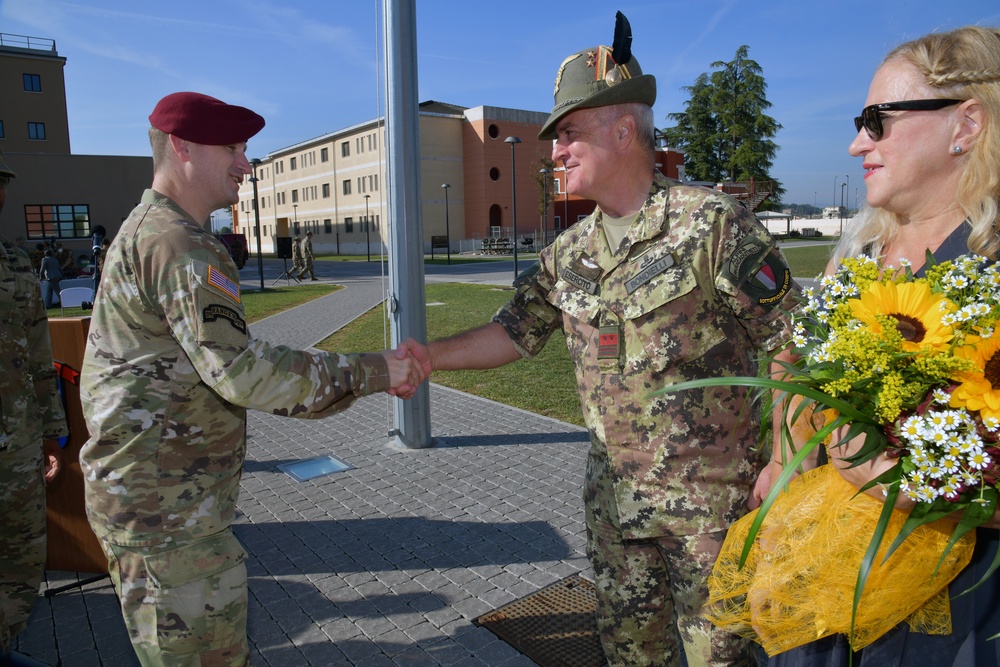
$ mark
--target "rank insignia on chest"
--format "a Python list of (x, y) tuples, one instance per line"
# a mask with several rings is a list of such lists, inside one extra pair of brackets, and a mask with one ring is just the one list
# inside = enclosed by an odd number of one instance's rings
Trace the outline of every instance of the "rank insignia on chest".
[(599, 328), (598, 351), (598, 359), (617, 359), (620, 355), (621, 329), (617, 326), (603, 326)]

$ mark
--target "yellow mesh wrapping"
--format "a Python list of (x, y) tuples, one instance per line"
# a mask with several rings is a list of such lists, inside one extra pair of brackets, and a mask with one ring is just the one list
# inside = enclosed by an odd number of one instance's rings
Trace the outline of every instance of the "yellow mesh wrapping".
[[(771, 656), (832, 634), (850, 635), (852, 607), (858, 572), (880, 514), (882, 501), (864, 494), (855, 496), (856, 490), (829, 464), (810, 471), (793, 481), (770, 509), (742, 571), (737, 567), (756, 510), (731, 526), (710, 580), (710, 619), (714, 624), (760, 643)], [(943, 520), (915, 530), (883, 565), (884, 553), (902, 527), (906, 514), (894, 511), (880, 552), (871, 570), (860, 601), (854, 631), (853, 649), (861, 649), (905, 619), (913, 630), (931, 634), (947, 634), (952, 631), (947, 586), (970, 561), (975, 542), (974, 531), (965, 535), (949, 552), (935, 575), (934, 570), (956, 525)]]

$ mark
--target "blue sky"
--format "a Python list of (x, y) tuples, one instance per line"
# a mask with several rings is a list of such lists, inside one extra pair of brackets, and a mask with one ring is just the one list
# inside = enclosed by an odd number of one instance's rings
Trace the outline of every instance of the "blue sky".
[[(633, 51), (644, 71), (657, 77), (658, 99), (654, 109), (657, 126), (668, 127), (667, 113), (682, 111), (687, 95), (683, 90), (716, 61), (730, 61), (741, 44), (749, 45), (749, 55), (763, 67), (773, 117), (784, 127), (775, 138), (780, 147), (773, 172), (786, 188), (785, 202), (830, 205), (849, 176), (848, 200), (864, 201), (861, 162), (846, 154), (854, 134), (852, 120), (863, 105), (871, 75), (887, 51), (900, 42), (928, 33), (971, 24), (1000, 26), (1000, 4), (995, 0), (837, 0), (697, 0), (610, 4), (588, 0), (567, 3), (512, 0), (497, 2), (416, 0), (419, 98), (469, 106), (487, 105), (542, 111), (551, 109), (554, 75), (565, 55), (612, 40), (616, 9), (628, 16), (634, 34)], [(65, 57), (72, 152), (83, 154), (149, 155), (147, 117), (160, 96), (180, 90), (194, 90), (255, 109), (267, 119), (267, 127), (250, 142), (250, 155), (259, 155), (376, 117), (386, 96), (379, 90), (380, 0), (175, 0), (165, 3), (136, 0), (0, 0), (0, 32), (55, 39), (59, 54)]]

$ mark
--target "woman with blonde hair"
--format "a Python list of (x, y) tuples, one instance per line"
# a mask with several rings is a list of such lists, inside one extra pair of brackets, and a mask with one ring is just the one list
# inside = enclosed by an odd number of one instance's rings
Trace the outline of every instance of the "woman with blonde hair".
[[(826, 272), (831, 276), (843, 259), (864, 254), (878, 258), (885, 266), (898, 267), (908, 263), (917, 275), (923, 271), (928, 250), (941, 262), (971, 252), (997, 261), (1000, 239), (1000, 30), (986, 27), (965, 27), (948, 32), (928, 35), (901, 45), (888, 54), (873, 76), (866, 105), (854, 122), (858, 132), (848, 151), (862, 160), (868, 204), (845, 230)], [(978, 583), (998, 554), (997, 517), (977, 531), (973, 559), (950, 585), (951, 633), (927, 634), (911, 630), (907, 623), (898, 624), (854, 656), (853, 664), (867, 667), (930, 665), (937, 667), (995, 667), (1000, 664), (1000, 642), (987, 640), (1000, 632), (1000, 579), (995, 575), (973, 593), (953, 598)], [(770, 657), (772, 667), (837, 667), (848, 664), (852, 651), (845, 636), (835, 634)], [(858, 489), (899, 462), (883, 456), (850, 469), (841, 459), (854, 452), (849, 444), (846, 451), (832, 450), (833, 462), (841, 476)], [(761, 477), (754, 495), (761, 500), (781, 470), (780, 454)], [(896, 508), (908, 511), (913, 505), (902, 493)], [(877, 486), (868, 492), (882, 501), (884, 497)]]

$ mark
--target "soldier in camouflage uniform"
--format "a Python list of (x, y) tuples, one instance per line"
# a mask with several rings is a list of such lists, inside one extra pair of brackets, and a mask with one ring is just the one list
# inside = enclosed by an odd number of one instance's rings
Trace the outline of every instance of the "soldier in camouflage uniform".
[(314, 273), (314, 257), (312, 247), (312, 232), (308, 231), (301, 243), (301, 251), (303, 266), (297, 276), (301, 281), (308, 272), (313, 282), (317, 280)]
[(84, 411), (91, 437), (81, 451), (88, 518), (103, 547), (133, 645), (142, 665), (248, 665), (246, 554), (231, 531), (246, 448), (246, 407), (300, 418), (319, 418), (347, 408), (358, 397), (384, 390), (408, 398), (424, 376), (413, 360), (399, 361), (390, 352), (349, 355), (296, 351), (249, 338), (242, 305), (238, 272), (225, 247), (206, 229), (211, 211), (237, 202), (239, 185), (252, 170), (245, 155), (246, 143), (265, 123), (255, 112), (195, 93), (174, 93), (159, 102), (150, 117), (154, 164), (154, 182), (125, 222), (110, 247), (94, 309), (81, 380)]
[[(28, 620), (43, 577), (46, 557), (46, 525), (44, 480), (49, 482), (60, 470), (59, 438), (68, 434), (62, 404), (58, 394), (47, 320), (39, 285), (27, 254), (5, 239), (0, 238), (0, 525), (3, 529), (0, 545), (0, 664), (6, 664), (12, 641)], [(7, 183), (16, 175), (5, 163), (0, 152), (0, 211), (5, 201)]]
[(571, 55), (558, 70), (554, 109), (538, 137), (555, 139), (552, 158), (565, 164), (568, 191), (597, 201), (596, 211), (561, 235), (540, 254), (540, 262), (515, 279), (515, 294), (488, 325), (413, 351), (430, 369), (491, 368), (538, 353), (555, 330), (562, 328), (574, 363), (590, 442), (584, 490), (589, 555), (596, 579), (599, 632), (610, 665), (681, 665), (723, 665), (751, 664), (752, 652), (742, 639), (715, 629), (700, 613), (708, 598), (707, 579), (729, 525), (745, 513), (746, 504), (762, 462), (755, 449), (760, 419), (744, 387), (716, 387), (655, 396), (650, 393), (684, 380), (757, 374), (757, 357), (777, 346), (791, 332), (788, 314), (796, 288), (776, 244), (750, 211), (724, 194), (667, 179), (656, 172), (652, 112), (656, 85), (622, 44), (600, 46)]
[(300, 236), (296, 235), (293, 239), (292, 246), (292, 258), (293, 262), (292, 273), (297, 279), (300, 273), (304, 271), (305, 265), (303, 259)]

